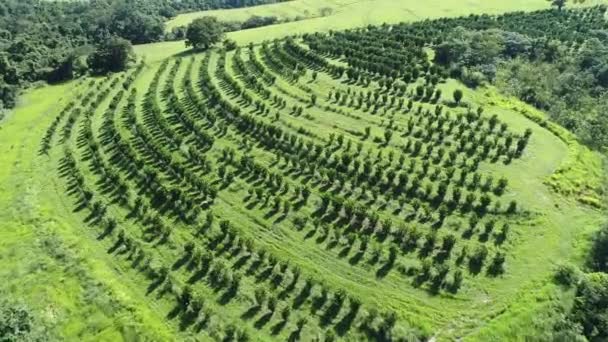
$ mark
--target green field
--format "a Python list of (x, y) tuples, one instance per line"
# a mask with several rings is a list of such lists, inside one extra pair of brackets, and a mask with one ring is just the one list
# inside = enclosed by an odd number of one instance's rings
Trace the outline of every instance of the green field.
[[(183, 41), (137, 46), (138, 65), (127, 72), (30, 90), (20, 99), (20, 105), (0, 123), (0, 252), (0, 294), (27, 304), (56, 340), (234, 340), (246, 333), (250, 341), (309, 341), (331, 335), (350, 340), (374, 339), (394, 314), (393, 334), (416, 339), (490, 341), (541, 338), (554, 322), (552, 314), (569, 303), (572, 295), (550, 282), (555, 266), (564, 262), (581, 263), (589, 236), (604, 220), (599, 189), (605, 173), (601, 155), (582, 146), (565, 129), (545, 122), (545, 114), (520, 101), (502, 96), (492, 87), (471, 90), (452, 78), (437, 84), (444, 97), (435, 103), (411, 95), (424, 78), (412, 80), (403, 94), (381, 88), (375, 78), (368, 86), (332, 73), (345, 61), (323, 54), (325, 65), (300, 59), (287, 41), (224, 52), (217, 49), (203, 53), (184, 53)], [(546, 1), (471, 1), (459, 6), (442, 0), (409, 7), (410, 1), (301, 1), (245, 9), (208, 12), (223, 19), (240, 20), (254, 14), (288, 17), (298, 13), (311, 16), (323, 5), (335, 9), (332, 16), (229, 34), (242, 44), (300, 33), (437, 17), (546, 8)], [(486, 157), (473, 145), (468, 156), (458, 151), (456, 175), (478, 157), (480, 162), (464, 179), (462, 200), (453, 205), (464, 206), (466, 194), (486, 195), (501, 206), (483, 211), (478, 225), (467, 230), (474, 210), (450, 210), (443, 221), (428, 198), (446, 178), (451, 198), (457, 185), (446, 174), (448, 153), (477, 128), (506, 147), (506, 135), (521, 141), (529, 128), (531, 135), (520, 155), (511, 148), (492, 148)], [(376, 173), (393, 168), (404, 171), (411, 160), (417, 163), (408, 173), (425, 175), (409, 197), (370, 179), (354, 186), (355, 176), (331, 162), (348, 153), (363, 163), (370, 160)], [(448, 123), (483, 108), (483, 112), (441, 141), (424, 133), (439, 130), (430, 116), (440, 107)], [(371, 91), (412, 102), (412, 110), (385, 104), (375, 111), (355, 104), (356, 94)], [(464, 249), (489, 251), (484, 264), (476, 272), (470, 262), (458, 263), (456, 255)], [(398, 230), (420, 230), (417, 246), (394, 250)], [(446, 149), (445, 156), (407, 153), (405, 142)], [(509, 180), (504, 193), (473, 184), (476, 173), (484, 180)], [(362, 222), (343, 222), (350, 199), (364, 215)], [(491, 276), (490, 261), (500, 254), (505, 255), (504, 270)], [(466, 106), (454, 106), (449, 98), (455, 89), (463, 89)], [(307, 159), (316, 146), (332, 156), (326, 161)], [(324, 198), (330, 198), (335, 212), (317, 213)], [(450, 236), (457, 238), (445, 257), (440, 243)], [(443, 265), (449, 266), (438, 289), (432, 285)], [(185, 14), (169, 24), (183, 25), (199, 14)], [(464, 280), (457, 290), (448, 289), (459, 271)], [(505, 131), (487, 127), (493, 114)], [(346, 95), (353, 102), (329, 99), (329, 93)], [(511, 200), (517, 203), (516, 213), (506, 212)], [(428, 280), (422, 276), (427, 263), (432, 264)], [(489, 221), (495, 222), (494, 231), (483, 233)], [(388, 130), (395, 132), (389, 142), (383, 141)], [(503, 238), (499, 237), (506, 223), (511, 228)], [(375, 212), (380, 217), (377, 225), (370, 224)], [(429, 240), (437, 241), (424, 255)], [(297, 47), (304, 48), (304, 41), (294, 40)], [(414, 129), (406, 132), (409, 122), (415, 122)], [(303, 187), (311, 193), (304, 201)], [(313, 288), (304, 296), (308, 281)]]
[[(254, 15), (265, 16), (273, 15), (281, 19), (287, 19), (294, 20), (298, 15), (308, 19), (271, 26), (234, 32), (227, 35), (240, 44), (270, 40), (296, 34), (319, 32), (326, 32), (330, 30), (340, 30), (369, 25), (379, 25), (385, 23), (396, 23), (444, 17), (452, 17), (471, 14), (499, 14), (511, 11), (533, 11), (547, 8), (547, 0), (511, 0), (507, 1), (495, 0), (448, 1), (432, 0), (423, 2), (414, 0), (296, 0), (277, 4), (265, 5), (247, 8), (205, 11), (181, 14), (167, 22), (167, 30), (186, 25), (196, 18), (203, 16), (213, 16), (224, 21), (243, 21)], [(606, 0), (586, 0), (582, 6), (606, 3)], [(331, 15), (320, 17), (320, 11), (324, 8), (332, 9)]]

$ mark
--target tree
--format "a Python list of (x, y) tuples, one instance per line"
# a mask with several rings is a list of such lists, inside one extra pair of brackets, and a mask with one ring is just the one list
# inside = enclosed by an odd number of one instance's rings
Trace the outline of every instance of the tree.
[(389, 129), (388, 129), (384, 132), (385, 144), (387, 144), (388, 145), (393, 135), (393, 131)]
[(119, 36), (128, 40), (135, 44), (147, 43), (157, 41), (162, 38), (164, 31), (163, 19), (161, 17), (147, 14), (142, 12), (138, 7), (142, 7), (141, 6), (125, 2), (117, 8), (112, 15), (109, 21), (109, 28), (110, 33)]
[(229, 39), (225, 39), (223, 43), (224, 47), (227, 51), (231, 51), (236, 49), (238, 46), (238, 45), (235, 40)]
[(189, 47), (191, 46), (196, 49), (207, 49), (216, 43), (222, 40), (224, 34), (222, 24), (214, 17), (203, 17), (194, 20), (190, 25), (189, 23), (186, 33), (186, 46)]
[(598, 231), (593, 238), (593, 244), (590, 251), (589, 256), (588, 265), (593, 271), (600, 272), (608, 272), (608, 223), (603, 228)]
[(254, 15), (249, 18), (242, 23), (240, 28), (243, 30), (248, 29), (260, 27), (267, 26), (275, 24), (278, 20), (279, 19), (275, 16), (260, 16)]
[(10, 303), (3, 299), (0, 302), (0, 341), (40, 341), (49, 340), (46, 332), (34, 318), (29, 308), (23, 304), (17, 303)]
[(129, 63), (134, 60), (134, 54), (132, 46), (130, 42), (121, 38), (115, 37), (107, 40), (99, 46), (97, 48), (87, 59), (87, 64), (94, 74), (101, 74), (109, 72), (118, 72), (123, 71), (127, 68)]
[(1, 77), (0, 79), (0, 118), (2, 117), (1, 112), (2, 108), (13, 108), (16, 103), (17, 94), (17, 90), (16, 86), (5, 84)]
[(453, 96), (454, 100), (458, 105), (460, 103), (463, 97), (463, 93), (462, 90), (458, 89), (457, 89), (453, 92)]
[(557, 9), (561, 11), (562, 9), (566, 4), (567, 0), (547, 0), (551, 2), (551, 6), (557, 7)]
[(604, 273), (589, 273), (583, 280), (577, 289), (576, 296), (570, 318), (575, 322), (581, 325), (583, 334), (591, 341), (606, 341), (608, 338), (608, 310), (606, 304), (608, 301), (608, 274)]

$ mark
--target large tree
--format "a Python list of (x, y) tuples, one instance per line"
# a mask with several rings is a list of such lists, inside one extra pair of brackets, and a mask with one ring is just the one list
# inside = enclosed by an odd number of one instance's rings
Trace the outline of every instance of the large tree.
[(551, 2), (551, 5), (557, 7), (561, 12), (562, 8), (566, 5), (567, 0), (547, 0)]
[(195, 20), (188, 26), (186, 33), (186, 46), (189, 47), (191, 46), (196, 49), (207, 49), (216, 43), (222, 41), (224, 34), (222, 24), (214, 17), (203, 17)]
[(608, 272), (608, 224), (605, 224), (595, 235), (593, 238), (593, 242), (589, 256), (588, 265), (593, 271), (598, 272)]
[(88, 57), (87, 62), (89, 67), (93, 73), (100, 74), (110, 72), (117, 72), (125, 70), (130, 62), (134, 59), (134, 55), (132, 46), (130, 42), (121, 38), (115, 37), (109, 39), (103, 43)]

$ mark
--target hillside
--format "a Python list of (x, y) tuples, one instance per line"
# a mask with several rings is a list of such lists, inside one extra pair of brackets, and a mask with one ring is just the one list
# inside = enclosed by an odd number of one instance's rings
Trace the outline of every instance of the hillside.
[[(467, 13), (501, 13), (514, 8), (487, 2), (455, 8), (441, 2), (432, 14), (421, 8), (409, 17), (394, 9), (383, 17), (369, 12), (369, 3), (322, 2), (336, 8), (331, 16), (229, 34), (243, 46), (233, 50), (186, 51), (181, 41), (137, 46), (138, 59), (128, 71), (30, 90), (0, 126), (0, 196), (0, 294), (26, 304), (44, 339), (101, 340), (331, 341), (336, 340), (416, 341), (552, 339), (554, 326), (573, 301), (574, 293), (552, 282), (558, 264), (582, 264), (591, 236), (605, 220), (605, 171), (602, 154), (581, 144), (575, 135), (550, 120), (546, 113), (505, 94), (490, 84), (471, 89), (446, 68), (434, 62), (437, 48), (459, 26), (473, 31), (502, 30), (541, 39), (545, 34), (578, 51), (587, 33), (607, 28), (603, 8), (452, 18), (291, 37), (286, 35), (433, 17), (454, 17)], [(320, 4), (304, 1), (240, 10), (243, 17), (258, 13), (286, 16)], [(546, 1), (526, 2), (528, 10), (547, 7)], [(352, 21), (341, 20), (340, 13), (350, 13)], [(551, 47), (539, 44), (543, 53)]]
[[(203, 16), (213, 16), (224, 21), (244, 21), (252, 16), (275, 16), (280, 19), (293, 21), (269, 27), (264, 27), (230, 33), (230, 38), (235, 40), (240, 44), (285, 37), (290, 35), (348, 29), (370, 25), (380, 25), (386, 23), (397, 23), (445, 17), (453, 17), (472, 14), (487, 14), (492, 15), (515, 11), (532, 11), (546, 9), (548, 4), (547, 0), (474, 0), (465, 2), (433, 0), (423, 2), (412, 0), (361, 0), (357, 1), (343, 0), (299, 0), (246, 8), (192, 12), (178, 15), (167, 22), (165, 29), (169, 30), (186, 25), (196, 18)], [(568, 5), (572, 7), (606, 4), (607, 0), (587, 0), (581, 3), (574, 3)]]

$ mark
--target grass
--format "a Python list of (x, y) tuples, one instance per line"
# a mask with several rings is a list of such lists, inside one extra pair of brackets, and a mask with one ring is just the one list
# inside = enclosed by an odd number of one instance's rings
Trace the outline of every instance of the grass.
[[(228, 21), (243, 21), (253, 15), (274, 15), (281, 19), (293, 19), (298, 16), (308, 18), (303, 20), (266, 27), (240, 31), (228, 34), (230, 38), (242, 45), (263, 40), (270, 40), (291, 35), (318, 32), (326, 32), (330, 30), (341, 30), (370, 25), (379, 25), (385, 23), (396, 23), (444, 17), (453, 17), (471, 14), (499, 14), (511, 11), (533, 11), (547, 8), (549, 3), (545, 0), (484, 0), (456, 1), (431, 0), (422, 2), (414, 0), (360, 0), (356, 1), (344, 0), (296, 0), (282, 3), (258, 6), (250, 8), (206, 11), (181, 14), (167, 22), (166, 28), (170, 30), (176, 27), (185, 26), (197, 17), (206, 16), (214, 16), (221, 20)], [(318, 16), (322, 8), (328, 8), (332, 9), (332, 14), (324, 17)], [(588, 0), (583, 5), (606, 3), (606, 0)]]
[(22, 96), (19, 105), (0, 127), (0, 146), (2, 150), (0, 176), (0, 261), (3, 266), (0, 272), (0, 292), (28, 305), (38, 323), (48, 328), (52, 339), (77, 340), (104, 340), (109, 341), (132, 340), (135, 335), (158, 340), (167, 338), (169, 330), (157, 312), (158, 308), (148, 299), (144, 299), (140, 292), (134, 292), (135, 284), (123, 281), (129, 269), (117, 264), (96, 241), (91, 232), (83, 231), (82, 215), (74, 214), (70, 200), (64, 196), (65, 188), (58, 180), (57, 169), (48, 165), (49, 157), (38, 153), (41, 138), (57, 113), (79, 87), (76, 81), (59, 86), (51, 86), (33, 90)]
[[(60, 104), (53, 102), (54, 95), (67, 93), (72, 84), (36, 90), (24, 97), (24, 103), (2, 127), (0, 138), (4, 149), (11, 152), (2, 156), (3, 165), (13, 166), (2, 170), (1, 176), (3, 207), (2, 220), (5, 224), (2, 230), (3, 251), (8, 251), (1, 261), (9, 267), (3, 269), (2, 279), (12, 279), (3, 285), (4, 289), (29, 303), (58, 336), (114, 340), (153, 332), (154, 336), (176, 336), (174, 328), (168, 327), (155, 311), (167, 305), (142, 297), (136, 290), (143, 285), (136, 275), (105, 251), (106, 247), (81, 230), (78, 216), (70, 213), (70, 200), (61, 195), (63, 186), (48, 176), (47, 156), (37, 156), (38, 141)], [(545, 282), (555, 264), (579, 257), (579, 244), (601, 219), (599, 213), (557, 195), (542, 184), (568, 159), (570, 148), (557, 137), (512, 109), (491, 103), (501, 103), (501, 98), (492, 93), (465, 91), (465, 99), (500, 114), (500, 118), (516, 128), (533, 127), (535, 137), (524, 158), (508, 167), (496, 166), (486, 171), (506, 174), (512, 181), (512, 191), (523, 204), (544, 211), (532, 226), (518, 227), (509, 255), (518, 256), (510, 260), (508, 273), (498, 281), (482, 277), (466, 286), (459, 294), (457, 300), (449, 300), (399, 286), (395, 279), (380, 283), (345, 272), (342, 277), (358, 279), (349, 286), (357, 293), (399, 310), (407, 317), (416, 311), (416, 319), (425, 323), (440, 336), (462, 337), (473, 340), (509, 336), (515, 338), (535, 335), (537, 327), (522, 326), (518, 323), (553, 308), (560, 293)], [(303, 268), (317, 268), (323, 264), (327, 271), (348, 268), (341, 262), (329, 262), (331, 254), (317, 254), (315, 244), (293, 244), (298, 238), (284, 229), (277, 237), (273, 227), (245, 228), (251, 231), (270, 230), (262, 235), (267, 247), (285, 257), (309, 260)], [(227, 215), (243, 225), (250, 221), (247, 212), (238, 213), (220, 202), (216, 212), (221, 216)], [(226, 204), (238, 201), (242, 194), (238, 192), (225, 196)], [(153, 68), (141, 76), (140, 83), (144, 87), (150, 78)], [(460, 85), (449, 83), (444, 86), (444, 94)], [(321, 77), (318, 86), (325, 90), (324, 81)], [(327, 281), (344, 284), (340, 278)], [(323, 132), (331, 132), (332, 128), (326, 126)], [(382, 288), (382, 296), (378, 297), (378, 287)], [(570, 230), (572, 226), (580, 227), (576, 231)], [(264, 215), (254, 210), (253, 215)], [(125, 278), (137, 280), (124, 282)]]
[[(603, 221), (603, 213), (593, 205), (601, 199), (604, 170), (601, 156), (584, 148), (564, 130), (543, 121), (543, 114), (516, 100), (503, 97), (491, 88), (465, 91), (464, 100), (474, 107), (483, 106), (487, 113), (497, 114), (516, 133), (531, 127), (533, 137), (523, 157), (508, 165), (484, 163), (481, 172), (509, 178), (509, 190), (503, 201), (513, 198), (536, 214), (513, 224), (513, 235), (507, 246), (507, 272), (498, 278), (468, 275), (464, 286), (457, 295), (431, 295), (423, 289), (416, 289), (393, 272), (383, 279), (375, 279), (372, 267), (356, 267), (335, 256), (337, 251), (302, 236), (306, 233), (293, 230), (290, 222), (266, 218), (267, 208), (256, 206), (248, 210), (244, 201), (248, 184), (240, 180), (221, 192), (213, 209), (216, 216), (228, 218), (237, 225), (243, 237), (249, 237), (282, 260), (298, 265), (308, 274), (332, 286), (345, 288), (368, 304), (395, 310), (399, 316), (430, 332), (438, 340), (522, 340), (539, 337), (551, 327), (554, 312), (571, 300), (571, 294), (563, 292), (549, 281), (555, 266), (562, 262), (581, 262), (588, 235)], [(0, 280), (0, 293), (6, 293), (30, 305), (37, 319), (59, 340), (178, 340), (211, 337), (180, 330), (176, 321), (165, 318), (173, 306), (172, 298), (144, 294), (149, 281), (129, 266), (130, 262), (120, 255), (107, 252), (113, 242), (98, 239), (96, 228), (83, 223), (86, 214), (74, 211), (74, 202), (57, 170), (63, 148), (55, 147), (48, 156), (38, 154), (41, 138), (60, 109), (73, 95), (84, 88), (84, 81), (32, 90), (22, 97), (21, 105), (0, 124), (0, 182)], [(421, 17), (455, 15), (472, 8), (460, 8), (441, 1), (424, 8), (416, 4), (404, 17), (408, 2), (365, 1), (349, 4), (337, 1), (298, 1), (293, 3), (251, 8), (243, 17), (272, 6), (271, 13), (288, 16), (293, 11), (307, 8), (310, 14), (319, 6), (335, 6), (333, 17), (306, 20), (306, 25), (289, 24), (235, 33), (231, 36), (243, 43), (266, 40), (269, 32), (277, 37), (298, 32), (357, 26), (366, 21), (414, 20)], [(138, 90), (137, 120), (145, 118), (141, 107), (143, 97), (162, 59), (176, 54), (185, 59), (173, 80), (165, 73), (160, 80), (180, 89), (179, 80), (197, 76), (202, 55), (184, 54), (183, 41), (135, 47), (148, 64), (133, 86)], [(352, 133), (363, 129), (361, 121), (315, 108), (306, 108), (313, 120), (283, 114), (277, 124), (293, 132), (303, 125), (321, 139), (336, 131), (356, 140)], [(141, 243), (155, 255), (153, 263), (171, 263), (180, 257), (182, 243), (193, 238), (189, 228), (176, 223), (171, 243), (166, 246)], [(216, 294), (203, 285), (196, 288), (226, 321), (238, 318), (247, 300), (242, 298), (223, 307), (215, 303)], [(476, 1), (474, 10), (496, 13), (520, 6), (531, 9), (547, 6), (546, 1), (506, 2)], [(310, 92), (279, 78), (273, 89), (282, 91), (290, 106), (309, 96)], [(225, 146), (240, 150), (241, 137), (232, 129), (226, 136), (218, 137), (210, 154), (214, 160)], [(304, 83), (319, 95), (345, 85), (321, 73), (317, 81)], [(119, 226), (128, 232), (140, 232), (141, 225), (126, 218), (126, 209), (114, 204), (111, 210), (119, 219)], [(372, 136), (382, 136), (384, 117), (358, 113), (372, 128)], [(110, 101), (105, 100), (92, 115), (92, 127), (96, 133), (102, 125), (102, 116)], [(252, 341), (269, 339), (268, 328), (254, 330), (252, 321), (242, 321), (242, 326), (253, 331)], [(86, 167), (86, 159), (78, 157), (87, 184), (95, 184), (102, 178)], [(256, 146), (252, 152), (259, 163), (272, 164), (274, 155)], [(444, 95), (464, 86), (451, 79), (441, 86)], [(311, 324), (303, 339), (311, 339), (323, 330)], [(219, 54), (212, 52), (209, 70), (213, 76), (217, 68)], [(257, 284), (244, 279), (242, 292), (250, 295)], [(177, 284), (189, 276), (183, 269), (172, 273)], [(75, 138), (68, 142), (78, 156), (83, 154)], [(184, 64), (196, 57), (194, 71), (189, 75)], [(130, 127), (121, 126), (119, 134), (129, 137), (133, 134)], [(233, 76), (232, 53), (228, 54), (226, 67)], [(111, 195), (99, 191), (99, 196), (110, 203)], [(277, 337), (286, 340), (291, 325)], [(84, 120), (79, 120), (74, 129), (78, 132)], [(376, 148), (377, 144), (365, 141), (366, 147)], [(177, 61), (171, 57), (169, 68)], [(311, 208), (303, 207), (305, 215)]]
[[(214, 16), (223, 21), (243, 21), (253, 15), (273, 15), (283, 20), (288, 19), (292, 20), (299, 16), (301, 20), (264, 27), (227, 33), (227, 37), (236, 41), (239, 45), (244, 46), (250, 43), (258, 44), (265, 40), (281, 39), (287, 36), (318, 32), (327, 32), (331, 30), (341, 30), (387, 23), (396, 23), (444, 17), (453, 17), (471, 14), (499, 14), (511, 11), (531, 11), (545, 9), (549, 6), (547, 0), (484, 0), (456, 1), (431, 0), (423, 2), (412, 0), (361, 0), (357, 1), (343, 0), (294, 0), (286, 2), (245, 8), (203, 11), (180, 14), (166, 23), (167, 30), (186, 25), (196, 18), (203, 16)], [(176, 41), (139, 45), (135, 47), (137, 53), (146, 56), (149, 61), (157, 61), (176, 54), (185, 53), (187, 49), (183, 41)], [(575, 4), (571, 6), (588, 6), (598, 4), (607, 4), (608, 0), (588, 0), (581, 4)], [(323, 17), (318, 15), (323, 8), (331, 8), (331, 14)]]

